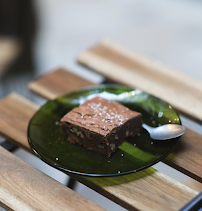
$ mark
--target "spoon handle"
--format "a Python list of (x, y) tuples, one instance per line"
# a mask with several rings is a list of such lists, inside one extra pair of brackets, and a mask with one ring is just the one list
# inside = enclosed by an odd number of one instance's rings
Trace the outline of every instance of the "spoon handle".
[(150, 131), (152, 127), (148, 126), (148, 125), (144, 123), (143, 122), (142, 127), (148, 131), (150, 134)]

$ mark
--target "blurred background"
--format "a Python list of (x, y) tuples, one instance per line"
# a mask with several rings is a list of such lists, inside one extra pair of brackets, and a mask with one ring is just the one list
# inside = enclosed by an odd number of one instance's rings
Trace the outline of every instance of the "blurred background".
[[(76, 62), (76, 58), (80, 53), (104, 39), (107, 38), (131, 50), (158, 60), (175, 69), (201, 81), (202, 79), (202, 1), (198, 0), (106, 0), (99, 1), (97, 0), (87, 0), (83, 1), (79, 0), (37, 0), (33, 1), (29, 0), (0, 0), (0, 99), (14, 91), (33, 101), (40, 106), (47, 101), (35, 95), (28, 90), (27, 85), (33, 79), (49, 71), (51, 71), (59, 67), (63, 67), (93, 82), (102, 82), (104, 77), (83, 67)], [(67, 184), (68, 177), (64, 174), (48, 166), (37, 158), (27, 153), (23, 149), (18, 149), (14, 153), (27, 162), (64, 184)], [(86, 197), (108, 210), (124, 210), (124, 209), (84, 186), (78, 183), (75, 190), (82, 195)], [(200, 184), (188, 178), (184, 175), (161, 163), (154, 166), (154, 167), (173, 178), (180, 181), (196, 190), (202, 190)], [(189, 128), (197, 132), (202, 134), (202, 126), (195, 123), (181, 116), (182, 123)], [(0, 136), (0, 142), (5, 140)]]

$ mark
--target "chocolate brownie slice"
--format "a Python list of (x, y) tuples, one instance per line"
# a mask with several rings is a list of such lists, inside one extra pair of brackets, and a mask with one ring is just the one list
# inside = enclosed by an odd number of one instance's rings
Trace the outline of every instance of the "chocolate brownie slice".
[(66, 114), (61, 120), (61, 124), (62, 130), (66, 135), (68, 141), (74, 144), (77, 143), (85, 147), (90, 150), (93, 150), (100, 153), (110, 157), (113, 152), (124, 142), (126, 137), (130, 136), (134, 136), (138, 134), (141, 130), (142, 126), (142, 117), (141, 113), (136, 112), (129, 109), (121, 104), (114, 101), (110, 101), (99, 97), (96, 97), (92, 99), (87, 101), (83, 104), (75, 108)]

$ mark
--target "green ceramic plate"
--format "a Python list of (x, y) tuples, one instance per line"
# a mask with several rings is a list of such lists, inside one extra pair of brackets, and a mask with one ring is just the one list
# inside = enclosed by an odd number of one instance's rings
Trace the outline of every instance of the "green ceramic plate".
[(73, 173), (86, 176), (110, 176), (121, 175), (138, 171), (146, 168), (158, 162), (168, 155), (174, 148), (178, 142), (178, 138), (167, 141), (155, 141), (150, 138), (146, 130), (144, 130), (137, 136), (133, 138), (127, 138), (114, 154), (109, 158), (95, 152), (90, 151), (79, 145), (73, 145), (67, 142), (65, 137), (61, 130), (59, 123), (62, 116), (78, 105), (82, 99), (90, 95), (105, 92), (116, 94), (127, 93), (132, 91), (132, 95), (128, 94), (124, 94), (119, 100), (119, 102), (131, 109), (141, 112), (143, 116), (143, 121), (149, 125), (154, 126), (171, 123), (180, 124), (180, 120), (178, 115), (174, 109), (169, 104), (162, 100), (140, 90), (135, 90), (128, 87), (116, 85), (102, 85), (94, 87), (90, 87), (63, 95), (54, 100), (48, 102), (37, 111), (31, 120), (28, 127), (28, 140), (31, 148), (36, 155), (48, 164), (66, 173)]

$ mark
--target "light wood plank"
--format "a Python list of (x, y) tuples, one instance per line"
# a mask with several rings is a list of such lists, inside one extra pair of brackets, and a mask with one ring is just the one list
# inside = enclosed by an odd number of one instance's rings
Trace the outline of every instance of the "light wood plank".
[[(188, 129), (187, 128), (187, 132), (180, 138), (180, 143), (174, 151), (167, 157), (162, 161), (191, 177), (201, 182), (202, 182), (202, 167), (201, 163), (202, 157), (202, 136), (199, 134), (195, 132)], [(53, 90), (48, 89), (49, 85), (47, 87), (48, 80), (46, 75), (45, 75), (41, 77), (41, 81), (46, 81), (46, 84), (38, 82), (35, 85), (35, 87), (33, 87), (32, 91), (37, 91), (38, 94), (40, 94), (40, 89), (35, 89), (37, 88), (38, 84), (41, 89), (45, 89), (47, 90), (47, 94), (43, 96), (49, 99), (49, 94), (50, 96)], [(55, 81), (59, 81), (59, 77), (58, 76), (59, 74), (57, 69), (54, 73), (54, 79)], [(69, 73), (68, 71), (63, 72), (67, 75), (66, 78), (68, 77)], [(53, 80), (49, 81), (52, 85), (53, 81)], [(33, 85), (36, 82), (32, 82)], [(81, 82), (82, 78), (80, 78)]]
[[(176, 181), (157, 171), (152, 168), (149, 168), (145, 170), (137, 173), (128, 175), (110, 178), (94, 178), (80, 177), (73, 175), (72, 176), (76, 179), (82, 182), (117, 203), (125, 207), (130, 210), (162, 210), (166, 207), (167, 210), (177, 210), (185, 204), (198, 193)], [(7, 112), (7, 119), (14, 118), (18, 117), (18, 124), (15, 125), (15, 129), (20, 133), (19, 137), (26, 139), (26, 133), (24, 127), (20, 122), (24, 121), (28, 122), (36, 109), (30, 102), (30, 108), (25, 111), (25, 109), (28, 104), (27, 100), (20, 98), (16, 95), (10, 95), (0, 103), (1, 110), (3, 108), (2, 103), (7, 106), (10, 104), (15, 104), (17, 103), (21, 105), (16, 114), (13, 110), (11, 106)], [(1, 130), (1, 133), (7, 137), (9, 137), (13, 132), (14, 128), (10, 126), (9, 130)], [(24, 142), (20, 139), (16, 141), (22, 144), (23, 146)], [(27, 115), (19, 115), (19, 113), (23, 113), (24, 111)], [(24, 101), (26, 106), (22, 106)], [(19, 111), (21, 107), (23, 111)], [(10, 109), (10, 115), (8, 112)], [(1, 120), (0, 126), (2, 122)]]
[(165, 163), (176, 169), (198, 181), (202, 183), (202, 135), (199, 134), (187, 128), (187, 130), (185, 134), (181, 137), (177, 146), (173, 152), (166, 157), (163, 161)]
[(8, 210), (23, 211), (45, 210), (49, 211), (76, 210), (104, 210), (104, 209), (90, 201), (81, 196), (72, 190), (46, 175), (40, 171), (23, 161), (1, 147), (0, 148), (0, 206), (1, 206)]
[(78, 177), (74, 176), (74, 178), (98, 192), (114, 201), (129, 210), (146, 210), (150, 211), (155, 210), (179, 210), (182, 204), (186, 204), (187, 198), (187, 191), (189, 192), (190, 190), (180, 183), (170, 178), (164, 174), (153, 169), (153, 168), (149, 168), (142, 171), (132, 174), (118, 177), (94, 178), (88, 178)]
[(31, 152), (31, 150), (28, 143), (27, 138), (25, 135), (27, 133), (27, 129), (30, 118), (33, 114), (37, 111), (38, 107), (30, 101), (25, 99), (18, 95), (14, 94), (10, 94), (9, 96), (0, 101), (0, 134), (1, 134), (14, 144), (23, 148)]
[(134, 52), (128, 50), (110, 41), (104, 41), (80, 54), (78, 58), (78, 62), (100, 73), (108, 78), (120, 83), (130, 85), (130, 86), (139, 88), (145, 91), (163, 99), (168, 102), (184, 115), (202, 124), (202, 82), (198, 81), (187, 76), (177, 71), (166, 66), (159, 62), (140, 55)]
[[(46, 97), (49, 99), (54, 99), (58, 96), (65, 93), (76, 90), (76, 89), (88, 86), (94, 85), (95, 84), (82, 78), (68, 71), (68, 75), (66, 70), (62, 68), (60, 68), (55, 71), (51, 72), (47, 74), (46, 73), (46, 77), (40, 77), (35, 80), (34, 81), (29, 83), (29, 86), (30, 90), (34, 90), (35, 93), (39, 94), (44, 97)], [(57, 79), (57, 80), (54, 79), (58, 78)]]

